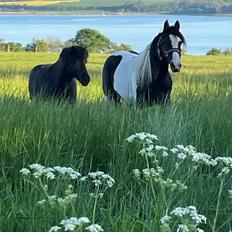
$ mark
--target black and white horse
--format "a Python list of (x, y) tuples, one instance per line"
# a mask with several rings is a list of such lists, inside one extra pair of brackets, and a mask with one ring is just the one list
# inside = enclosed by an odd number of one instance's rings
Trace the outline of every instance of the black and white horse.
[(179, 72), (181, 68), (181, 45), (185, 43), (185, 39), (180, 30), (180, 24), (177, 20), (174, 26), (170, 26), (168, 21), (165, 21), (163, 31), (157, 35), (141, 54), (131, 51), (122, 51), (113, 53), (106, 61), (103, 68), (103, 89), (105, 96), (117, 103), (121, 100), (132, 103), (145, 104), (159, 103), (164, 104), (170, 102), (170, 95), (172, 88), (172, 80), (167, 67), (170, 65), (173, 72)]
[(31, 99), (38, 96), (48, 99), (49, 98), (58, 98), (67, 99), (71, 103), (75, 103), (77, 95), (76, 90), (76, 83), (75, 79), (79, 80), (80, 83), (84, 86), (89, 85), (90, 77), (86, 69), (86, 65), (88, 56), (88, 52), (87, 49), (79, 46), (71, 46), (73, 47), (64, 48), (61, 53), (58, 61), (53, 64), (48, 64), (38, 65), (32, 69), (30, 73), (29, 80), (29, 91)]

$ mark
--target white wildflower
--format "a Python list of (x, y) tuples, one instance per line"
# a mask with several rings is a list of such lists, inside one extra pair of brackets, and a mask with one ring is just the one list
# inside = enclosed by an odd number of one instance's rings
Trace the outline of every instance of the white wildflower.
[(49, 232), (56, 232), (62, 228), (58, 226), (54, 226), (50, 228)]
[(26, 168), (22, 168), (20, 171), (21, 174), (26, 175), (28, 175), (32, 172), (30, 170)]
[(158, 139), (158, 137), (156, 135), (144, 132), (140, 132), (142, 133), (137, 133), (128, 137), (127, 140), (127, 142), (131, 143), (132, 142), (137, 141), (135, 140), (143, 142), (147, 144), (151, 144), (154, 142), (152, 141), (157, 141)]
[(32, 169), (38, 170), (39, 171), (44, 169), (45, 167), (40, 164), (36, 163), (37, 164), (32, 164), (28, 166)]
[(155, 148), (156, 151), (168, 151), (168, 148), (164, 146), (162, 146), (156, 145)]
[(102, 185), (102, 184), (101, 180), (97, 179), (92, 182), (94, 183), (96, 187)]
[(145, 179), (150, 180), (148, 179), (153, 178), (156, 182), (160, 177), (160, 173), (154, 168), (147, 169), (149, 168), (145, 169), (143, 169), (142, 172), (145, 178)]
[(106, 185), (109, 189), (110, 188), (115, 184), (115, 180), (109, 175), (104, 173), (105, 172), (99, 171), (95, 172), (91, 172), (88, 174), (88, 178), (89, 177), (93, 179), (93, 184), (94, 182), (95, 186), (99, 186), (103, 184), (104, 183), (106, 183)]
[(174, 209), (171, 213), (171, 215), (177, 216), (178, 217), (182, 217), (190, 212), (189, 211), (187, 208), (178, 207)]
[(170, 156), (169, 155), (167, 151), (163, 151), (162, 154), (163, 158), (164, 157)]
[(135, 169), (134, 168), (133, 173), (136, 178), (140, 178), (141, 174), (141, 171), (139, 169)]
[(171, 218), (170, 216), (166, 215), (164, 216), (160, 219), (161, 224), (164, 224), (169, 222)]
[(206, 223), (207, 218), (204, 215), (198, 214), (195, 206), (188, 206), (184, 208), (180, 207), (175, 208), (171, 213), (171, 215), (173, 215), (179, 217), (183, 217), (187, 215), (194, 221), (197, 225), (201, 223)]
[(76, 217), (72, 217), (68, 219), (64, 219), (59, 223), (64, 226), (66, 232), (67, 231), (74, 231), (77, 225), (78, 226), (82, 226), (80, 225), (86, 224), (90, 222), (88, 218), (86, 217), (82, 217), (78, 219)]
[(232, 200), (232, 190), (228, 190), (229, 198), (231, 198)]
[(215, 160), (216, 162), (221, 163), (226, 166), (232, 168), (232, 157), (217, 157)]
[(226, 167), (224, 167), (224, 169), (223, 167), (221, 171), (218, 175), (219, 177), (229, 174), (230, 170), (230, 168)]
[(94, 179), (98, 177), (100, 177), (105, 173), (101, 171), (96, 171), (98, 172), (92, 172), (88, 173), (88, 176)]
[(86, 181), (87, 180), (87, 176), (83, 176), (85, 177), (81, 177), (79, 180), (82, 182)]
[(187, 156), (185, 155), (187, 154), (181, 153), (180, 153), (177, 155), (178, 159), (184, 160)]
[(104, 231), (102, 227), (101, 226), (97, 224), (92, 224), (94, 225), (91, 225), (85, 228), (87, 230), (91, 232), (103, 232)]
[(90, 220), (86, 217), (80, 217), (77, 221), (78, 225), (81, 225), (90, 223)]
[(189, 230), (187, 225), (181, 224), (179, 226), (178, 224), (177, 232), (188, 232), (191, 230)]
[(44, 199), (37, 202), (37, 204), (41, 206), (44, 206), (46, 202), (46, 200)]
[(204, 230), (202, 229), (197, 228), (196, 232), (204, 232)]
[(48, 178), (46, 179), (54, 179), (55, 177), (54, 173), (50, 172), (47, 172), (45, 176)]
[(174, 148), (170, 149), (171, 152), (176, 155), (179, 151), (177, 148)]

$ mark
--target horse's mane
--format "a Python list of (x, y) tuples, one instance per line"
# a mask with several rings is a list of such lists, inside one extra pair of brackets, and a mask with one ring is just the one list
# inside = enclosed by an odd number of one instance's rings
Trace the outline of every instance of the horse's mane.
[(150, 58), (150, 52), (151, 42), (145, 49), (142, 53), (139, 54), (138, 66), (137, 67), (135, 71), (136, 71), (136, 82), (142, 84), (143, 84), (148, 81), (150, 82), (152, 79), (151, 65)]
[(136, 71), (136, 75), (137, 85), (138, 83), (141, 84), (143, 86), (149, 84), (157, 74), (159, 70), (157, 69), (159, 69), (158, 65), (160, 61), (160, 59), (158, 51), (158, 47), (156, 47), (161, 34), (161, 33), (157, 35), (151, 43), (147, 45), (146, 49), (140, 54), (140, 57), (139, 64)]

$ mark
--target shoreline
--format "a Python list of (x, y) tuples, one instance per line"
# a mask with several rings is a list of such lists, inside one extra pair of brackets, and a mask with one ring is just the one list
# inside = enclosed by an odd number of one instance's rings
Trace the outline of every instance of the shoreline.
[(208, 16), (217, 17), (232, 17), (232, 14), (174, 14), (166, 12), (156, 12), (158, 13), (150, 12), (140, 12), (142, 13), (136, 12), (106, 12), (102, 11), (96, 12), (90, 12), (70, 11), (22, 11), (5, 11), (7, 12), (0, 11), (0, 15), (26, 15), (32, 15), (50, 16), (48, 15), (55, 16), (64, 15), (64, 16), (68, 15), (85, 16), (133, 16), (145, 16), (168, 15), (190, 16), (203, 16), (210, 17)]

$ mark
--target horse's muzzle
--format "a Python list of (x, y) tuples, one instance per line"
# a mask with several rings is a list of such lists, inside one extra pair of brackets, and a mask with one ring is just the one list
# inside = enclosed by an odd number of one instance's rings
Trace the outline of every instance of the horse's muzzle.
[(84, 86), (87, 86), (89, 84), (90, 80), (90, 76), (87, 74), (83, 76), (79, 79), (80, 83)]
[(170, 65), (172, 72), (179, 72), (181, 68), (181, 63), (177, 68), (176, 65), (175, 66), (173, 62), (171, 62)]

